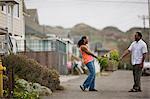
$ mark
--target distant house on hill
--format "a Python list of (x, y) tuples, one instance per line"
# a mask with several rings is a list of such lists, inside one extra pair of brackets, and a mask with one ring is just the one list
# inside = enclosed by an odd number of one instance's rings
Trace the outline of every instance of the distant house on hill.
[(96, 52), (98, 56), (103, 56), (109, 52), (110, 52), (110, 50), (103, 47), (101, 43), (96, 43), (95, 46), (95, 52)]
[(101, 48), (102, 49), (98, 49), (94, 52), (97, 52), (98, 56), (103, 56), (109, 52), (111, 51), (109, 49)]

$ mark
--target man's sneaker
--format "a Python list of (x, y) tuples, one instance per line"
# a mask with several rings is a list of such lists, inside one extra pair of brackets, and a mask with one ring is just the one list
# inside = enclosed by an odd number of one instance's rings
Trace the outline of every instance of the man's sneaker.
[(81, 85), (80, 86), (81, 90), (84, 91), (85, 91), (85, 87)]
[(129, 92), (142, 92), (142, 90), (140, 89), (134, 89), (134, 88), (128, 91)]
[(97, 91), (99, 90), (93, 89), (89, 89), (89, 91)]
[(139, 92), (142, 92), (142, 90), (140, 89), (136, 90)]
[(138, 92), (138, 90), (137, 90), (133, 88), (134, 89), (132, 89), (127, 92)]

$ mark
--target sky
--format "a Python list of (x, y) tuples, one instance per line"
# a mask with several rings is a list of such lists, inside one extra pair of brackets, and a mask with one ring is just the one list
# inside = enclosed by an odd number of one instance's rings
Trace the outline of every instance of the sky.
[[(138, 3), (141, 2), (147, 2), (147, 0), (25, 0), (25, 2), (27, 9), (37, 8), (36, 9), (38, 10), (39, 20), (40, 24), (44, 25), (57, 26), (61, 26), (66, 28), (70, 28), (79, 23), (84, 23), (94, 27), (98, 29), (102, 29), (107, 26), (113, 26), (117, 27), (123, 31), (126, 31), (132, 27), (143, 27), (143, 22), (142, 17), (143, 15), (148, 16), (148, 4), (146, 3)], [(146, 27), (148, 27), (148, 19), (146, 19)], [(129, 2), (131, 3), (126, 3)]]

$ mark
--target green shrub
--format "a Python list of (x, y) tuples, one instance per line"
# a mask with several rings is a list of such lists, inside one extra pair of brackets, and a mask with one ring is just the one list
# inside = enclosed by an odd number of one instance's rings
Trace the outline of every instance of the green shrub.
[(30, 83), (23, 79), (15, 79), (15, 85), (14, 94), (14, 98), (21, 99), (38, 99), (40, 95), (41, 96), (48, 96), (52, 94), (52, 91), (48, 88), (44, 86), (39, 85), (41, 84), (35, 83), (31, 83), (30, 81)]
[(29, 83), (26, 81), (22, 79), (16, 79), (18, 80), (14, 79), (16, 80), (14, 91), (14, 98), (17, 99), (39, 99), (39, 93), (36, 92), (32, 90), (30, 83)]
[(110, 52), (110, 59), (113, 60), (118, 61), (119, 59), (119, 52), (116, 50), (114, 50)]
[(112, 71), (117, 70), (118, 66), (119, 56), (119, 52), (116, 50), (114, 50), (109, 53), (107, 54), (111, 54), (103, 57), (99, 57), (98, 61), (99, 61), (101, 67), (101, 71), (106, 70), (111, 70)]
[(108, 66), (108, 58), (106, 57), (99, 57), (99, 59), (98, 60), (101, 67), (101, 71), (105, 70)]
[(3, 58), (3, 66), (6, 66), (8, 71), (13, 67), (14, 68), (14, 72), (18, 77), (26, 80), (33, 83), (38, 83), (49, 88), (53, 91), (55, 91), (60, 86), (59, 75), (57, 71), (53, 69), (49, 69), (45, 66), (43, 66), (38, 63), (34, 60), (30, 59), (25, 56), (19, 55), (13, 55), (13, 54)]
[(37, 93), (35, 92), (22, 91), (16, 92), (15, 90), (14, 94), (14, 98), (17, 99), (39, 99), (39, 97)]

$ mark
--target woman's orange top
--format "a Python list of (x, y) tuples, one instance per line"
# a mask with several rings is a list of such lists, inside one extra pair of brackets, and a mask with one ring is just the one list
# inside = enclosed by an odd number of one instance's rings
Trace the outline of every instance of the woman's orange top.
[(86, 64), (92, 61), (93, 61), (94, 57), (93, 59), (93, 56), (89, 55), (83, 51), (82, 52), (81, 47), (85, 47), (88, 51), (89, 50), (87, 45), (82, 45), (80, 46), (80, 50), (82, 57), (82, 58), (84, 62), (84, 64)]

